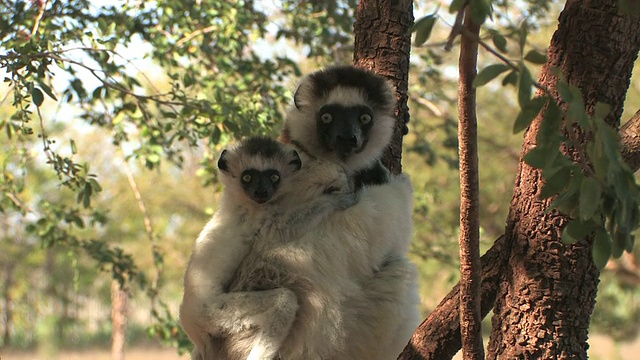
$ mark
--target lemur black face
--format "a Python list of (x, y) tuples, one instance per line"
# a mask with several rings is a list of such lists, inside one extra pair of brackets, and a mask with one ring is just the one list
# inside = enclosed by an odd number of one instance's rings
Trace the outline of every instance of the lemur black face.
[(336, 152), (343, 160), (354, 154), (361, 152), (366, 146), (373, 123), (373, 111), (369, 106), (363, 105), (357, 105), (349, 106), (337, 104), (328, 104), (321, 107), (316, 116), (318, 136), (321, 144), (327, 151)]
[(276, 169), (271, 169), (262, 171), (254, 169), (248, 169), (242, 172), (240, 179), (243, 188), (251, 200), (259, 204), (263, 204), (269, 201), (275, 193), (280, 183), (280, 174)]

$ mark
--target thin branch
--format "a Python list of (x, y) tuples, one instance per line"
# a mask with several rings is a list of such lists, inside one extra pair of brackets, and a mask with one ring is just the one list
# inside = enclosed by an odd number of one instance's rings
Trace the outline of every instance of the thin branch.
[(175, 46), (179, 46), (188, 41), (196, 37), (197, 36), (211, 32), (219, 28), (220, 27), (216, 25), (212, 25), (201, 29), (199, 29), (184, 37), (180, 39), (176, 42)]
[[(476, 93), (473, 81), (477, 73), (478, 37), (462, 36), (459, 60), (458, 115), (459, 123), (458, 128), (460, 175), (460, 232), (459, 236), (460, 252), (460, 325), (462, 336), (462, 344), (463, 356), (464, 360), (480, 360), (484, 358), (484, 353), (481, 329), (481, 270), (479, 243), (479, 194), (477, 134)], [(480, 26), (471, 19), (470, 8), (467, 4), (464, 11), (464, 29), (475, 35), (479, 34)]]
[(33, 39), (37, 34), (41, 20), (42, 20), (47, 3), (48, 5), (48, 0), (44, 0), (43, 2), (37, 2), (37, 3), (39, 7), (38, 15), (36, 17), (34, 21), (34, 24), (31, 33), (31, 38)]
[(445, 51), (449, 51), (452, 49), (455, 39), (461, 32), (463, 28), (463, 23), (464, 15), (463, 11), (459, 11), (456, 16), (455, 22), (453, 26), (452, 27), (451, 32), (448, 38), (448, 40), (444, 47)]
[(133, 172), (124, 155), (121, 148), (118, 148), (117, 151), (123, 164), (123, 169), (127, 177), (127, 179), (134, 195), (138, 206), (143, 218), (146, 233), (151, 246), (152, 255), (155, 269), (155, 273), (151, 283), (151, 297), (152, 307), (155, 307), (155, 296), (159, 279), (161, 275), (161, 270), (156, 258), (157, 246), (152, 225), (151, 219), (145, 205), (145, 203), (134, 176)]

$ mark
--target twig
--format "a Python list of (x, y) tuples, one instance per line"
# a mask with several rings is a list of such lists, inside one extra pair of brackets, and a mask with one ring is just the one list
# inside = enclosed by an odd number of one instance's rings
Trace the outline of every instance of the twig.
[(48, 3), (48, 0), (44, 0), (42, 3), (38, 2), (39, 7), (39, 11), (34, 21), (34, 25), (31, 32), (31, 38), (34, 38), (37, 34), (41, 20), (42, 20), (45, 8)]

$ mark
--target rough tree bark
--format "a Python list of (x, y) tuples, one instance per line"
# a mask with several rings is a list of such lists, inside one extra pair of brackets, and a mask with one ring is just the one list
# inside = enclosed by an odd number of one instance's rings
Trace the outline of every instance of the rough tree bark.
[(458, 128), (460, 176), (460, 232), (459, 236), (460, 252), (460, 269), (461, 273), (460, 288), (460, 324), (462, 344), (463, 359), (484, 359), (484, 353), (481, 329), (481, 269), (479, 243), (480, 239), (479, 228), (479, 194), (476, 103), (476, 90), (473, 84), (477, 71), (478, 42), (476, 39), (479, 34), (480, 26), (471, 20), (470, 7), (467, 5), (464, 11), (464, 26), (474, 37), (462, 37), (459, 56), (458, 117), (459, 121)]
[[(637, 54), (633, 38), (638, 36), (638, 17), (633, 18), (629, 16), (617, 17), (611, 15), (615, 10), (614, 1), (607, 1), (597, 4), (587, 1), (569, 1), (559, 23), (558, 33), (567, 32), (572, 26), (575, 32), (583, 32), (583, 38), (568, 44), (562, 43), (565, 48), (555, 46), (552, 50), (565, 57), (578, 64), (584, 59), (589, 58), (587, 68), (596, 75), (602, 73), (605, 80), (611, 76), (609, 83), (596, 82), (584, 92), (592, 98), (602, 92), (614, 92), (615, 96), (598, 97), (598, 100), (616, 99), (608, 102), (616, 109), (611, 119), (618, 119), (624, 94), (628, 86), (630, 70), (627, 66)], [(450, 359), (460, 348), (461, 344), (459, 322), (459, 285), (456, 285), (424, 322), (420, 326), (399, 359)], [(508, 282), (500, 283), (504, 280), (518, 280), (501, 277), (509, 258), (518, 261), (526, 244), (521, 242), (519, 252), (511, 254), (512, 239), (502, 236), (497, 240), (492, 248), (481, 258), (483, 268), (482, 291), (482, 317), (486, 316), (495, 301), (497, 289), (501, 285), (508, 286)], [(640, 141), (637, 130), (640, 129), (640, 116), (636, 116), (620, 131), (622, 152), (632, 169), (636, 170), (640, 169)], [(545, 258), (553, 256), (557, 259), (559, 251), (557, 241), (549, 249), (549, 253), (539, 252), (538, 256)], [(592, 15), (598, 17), (599, 11), (607, 13), (606, 21), (611, 22), (604, 26), (603, 20), (591, 20)], [(590, 262), (590, 253), (581, 252), (578, 257), (579, 263)], [(563, 295), (563, 288), (558, 288), (559, 301), (569, 301), (567, 294)], [(519, 333), (517, 328), (511, 328), (513, 341), (524, 340), (515, 338)], [(567, 326), (568, 322), (558, 318), (556, 326)], [(587, 309), (583, 314), (588, 324), (591, 310)], [(520, 320), (514, 316), (509, 318), (517, 325)], [(510, 358), (509, 354), (502, 353), (501, 358)], [(538, 306), (528, 311), (544, 310)], [(550, 279), (554, 281), (542, 285), (551, 285), (559, 279)], [(592, 306), (592, 301), (587, 298), (587, 306)], [(510, 294), (516, 301), (519, 294)], [(579, 73), (575, 73), (569, 79), (576, 78)], [(621, 45), (625, 38), (628, 46)], [(572, 271), (564, 266), (563, 272)], [(518, 185), (524, 180), (520, 175)], [(526, 312), (524, 306), (518, 313)], [(561, 338), (556, 342), (563, 346)], [(620, 52), (630, 46), (631, 50)], [(537, 260), (529, 256), (528, 261)], [(544, 331), (539, 334), (550, 335)], [(615, 38), (612, 42), (608, 37)], [(532, 359), (535, 355), (528, 354)], [(572, 261), (568, 259), (563, 264)], [(557, 269), (559, 264), (553, 264)]]
[(402, 171), (401, 163), (402, 151), (402, 137), (407, 134), (407, 125), (409, 121), (409, 113), (407, 104), (408, 92), (409, 57), (411, 46), (411, 35), (409, 31), (413, 23), (413, 2), (409, 0), (361, 0), (358, 5), (354, 27), (354, 65), (369, 69), (389, 79), (395, 89), (397, 104), (396, 112), (397, 122), (391, 144), (383, 156), (383, 162), (392, 173), (397, 174)]
[[(571, 245), (563, 245), (559, 237), (566, 218), (555, 211), (548, 211), (550, 200), (540, 200), (539, 195), (543, 182), (540, 171), (521, 161), (518, 173), (507, 224), (506, 236), (512, 244), (508, 265), (504, 273), (494, 309), (492, 332), (488, 349), (488, 358), (524, 358), (587, 359), (588, 329), (597, 291), (599, 273), (591, 258), (592, 241), (588, 238)], [(612, 105), (612, 112), (606, 120), (612, 126), (618, 125), (635, 60), (640, 49), (640, 17), (621, 16), (616, 9), (617, 0), (572, 0), (567, 2), (559, 18), (559, 25), (548, 50), (548, 63), (543, 67), (539, 83), (551, 90), (558, 103), (563, 106), (556, 91), (557, 78), (553, 73), (553, 68), (559, 68), (569, 83), (582, 89), (587, 111), (592, 114), (596, 101)], [(542, 115), (538, 115), (525, 134), (523, 154), (534, 147)]]

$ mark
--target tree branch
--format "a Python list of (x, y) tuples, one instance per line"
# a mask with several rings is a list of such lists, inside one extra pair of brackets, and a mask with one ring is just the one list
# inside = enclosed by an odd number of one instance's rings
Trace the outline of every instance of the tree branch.
[(477, 134), (476, 90), (472, 83), (477, 74), (478, 36), (481, 27), (471, 19), (470, 10), (468, 4), (464, 10), (464, 20), (463, 27), (468, 31), (477, 36), (473, 37), (462, 36), (459, 60), (458, 115), (459, 122), (458, 129), (460, 177), (460, 232), (459, 236), (460, 252), (460, 325), (462, 337), (463, 359), (484, 359), (484, 354), (481, 327), (481, 268), (479, 244), (479, 194)]

